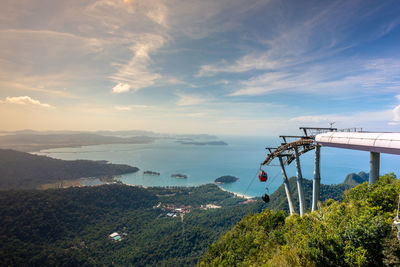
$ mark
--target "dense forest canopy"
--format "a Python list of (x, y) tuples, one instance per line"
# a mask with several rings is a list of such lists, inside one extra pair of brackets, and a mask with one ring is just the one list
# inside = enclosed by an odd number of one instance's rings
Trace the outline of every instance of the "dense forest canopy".
[[(341, 183), (342, 184), (328, 185), (321, 184), (320, 189), (320, 201), (324, 202), (329, 199), (341, 200), (344, 192), (349, 189), (360, 183), (349, 184)], [(289, 213), (289, 208), (284, 187), (282, 184), (275, 192), (271, 194), (270, 198), (270, 202), (266, 204), (266, 208), (276, 210), (282, 210)], [(303, 183), (305, 200), (305, 205), (306, 209), (311, 209), (312, 197), (312, 180), (303, 179)], [(298, 212), (299, 201), (298, 196), (296, 177), (290, 177), (289, 180), (289, 186), (291, 190), (292, 198), (295, 209)]]
[(366, 182), (351, 189), (345, 193), (342, 201), (329, 200), (322, 205), (319, 210), (305, 214), (302, 218), (297, 215), (287, 217), (283, 211), (274, 211), (267, 209), (260, 214), (248, 215), (210, 247), (200, 262), (200, 266), (311, 266), (400, 266), (400, 244), (396, 236), (398, 230), (392, 224), (396, 213), (398, 197), (400, 192), (400, 183), (392, 173), (381, 177), (376, 184), (370, 185)]
[[(271, 195), (271, 202), (266, 204), (259, 200), (246, 201), (222, 190), (213, 184), (196, 187), (156, 187), (146, 188), (116, 184), (91, 187), (43, 190), (3, 190), (0, 195), (0, 257), (4, 265), (15, 266), (37, 266), (48, 265), (71, 266), (96, 265), (129, 265), (194, 266), (207, 250), (207, 247), (248, 214), (258, 213), (267, 208), (263, 213), (247, 217), (227, 235), (246, 224), (249, 219), (257, 221), (258, 227), (267, 227), (275, 229), (278, 244), (285, 246), (284, 230), (285, 221), (295, 220), (286, 218), (287, 202), (283, 185)], [(84, 160), (66, 161), (9, 150), (0, 150), (0, 188), (32, 188), (40, 184), (84, 177), (112, 175), (137, 171), (137, 168), (124, 165), (108, 164), (103, 161), (88, 161)], [(265, 238), (262, 233), (252, 233), (253, 229), (247, 229), (252, 232), (248, 237), (246, 232), (239, 232), (238, 244), (228, 249), (239, 249), (238, 256), (220, 261), (214, 259), (215, 253), (225, 255), (226, 249), (218, 247), (224, 237), (209, 249), (201, 264), (229, 264), (233, 262), (259, 264), (256, 260), (247, 261), (248, 256), (242, 254), (249, 249), (251, 255), (259, 248), (252, 243)], [(341, 201), (343, 192), (364, 179), (365, 175), (349, 175), (345, 183), (337, 185), (321, 185), (321, 202), (330, 198)], [(304, 184), (307, 206), (311, 203), (312, 181), (305, 180)], [(296, 207), (298, 201), (295, 176), (289, 179)], [(119, 233), (121, 242), (111, 239), (109, 235), (115, 232)], [(357, 262), (368, 262), (369, 258), (364, 258), (365, 251), (358, 256)], [(301, 263), (313, 262), (314, 258), (296, 259)], [(254, 241), (240, 239), (243, 233), (246, 238), (253, 237)], [(347, 261), (333, 260), (334, 263), (347, 264)], [(390, 177), (381, 180), (394, 181)], [(267, 249), (278, 249), (278, 247), (268, 247)]]
[[(206, 251), (208, 246), (248, 214), (261, 212), (266, 207), (273, 209), (282, 209), (282, 202), (286, 202), (284, 190), (278, 189), (271, 197), (271, 201), (267, 206), (260, 200), (245, 203), (245, 199), (235, 197), (230, 193), (220, 190), (217, 185), (210, 184), (197, 187), (169, 187), (163, 188), (155, 187), (145, 188), (122, 185), (109, 185), (77, 188), (42, 190), (16, 190), (3, 191), (0, 195), (0, 255), (5, 265), (58, 265), (62, 266), (101, 265), (129, 265), (194, 266)], [(326, 186), (328, 190), (321, 190), (323, 200), (329, 197), (340, 198), (343, 187)], [(115, 242), (108, 237), (114, 231), (122, 235), (122, 241)], [(183, 223), (175, 208), (190, 210), (184, 216)], [(207, 204), (212, 204), (213, 209), (206, 209)], [(286, 216), (283, 211), (280, 216)], [(307, 180), (305, 184), (312, 183)], [(291, 183), (295, 182), (293, 177)]]
[(66, 161), (43, 156), (34, 155), (17, 151), (0, 149), (0, 189), (23, 189), (34, 188), (42, 184), (59, 182), (63, 180), (69, 180), (78, 179), (84, 177), (96, 177), (117, 175), (135, 172), (140, 169), (128, 165), (114, 164), (108, 164), (102, 161), (77, 160), (71, 161)]
[[(97, 265), (142, 266), (146, 265), (175, 266), (193, 266), (204, 253), (210, 243), (236, 224), (242, 217), (251, 212), (260, 212), (264, 204), (260, 201), (242, 205), (243, 200), (219, 189), (216, 185), (182, 188), (175, 187), (165, 188), (144, 188), (122, 185), (104, 185), (102, 186), (62, 189), (40, 190), (4, 191), (0, 195), (0, 257), (4, 266), (40, 266), (47, 265), (70, 266)], [(192, 211), (184, 215), (183, 224), (180, 217), (167, 217), (166, 214), (184, 205)], [(117, 232), (124, 236), (122, 241), (116, 242), (110, 239), (109, 234)], [(200, 205), (213, 204), (222, 207), (217, 209), (202, 210)]]

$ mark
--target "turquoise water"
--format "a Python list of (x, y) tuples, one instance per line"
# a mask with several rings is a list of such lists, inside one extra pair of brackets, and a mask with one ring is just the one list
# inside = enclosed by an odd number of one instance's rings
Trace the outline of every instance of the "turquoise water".
[[(141, 168), (138, 173), (122, 175), (120, 179), (124, 183), (132, 185), (155, 186), (194, 186), (207, 183), (212, 183), (217, 178), (224, 175), (231, 175), (241, 178), (237, 182), (221, 186), (226, 190), (250, 196), (259, 196), (266, 192), (267, 188), (270, 194), (281, 185), (282, 179), (278, 162), (273, 162), (274, 166), (264, 167), (270, 179), (265, 183), (259, 182), (256, 176), (259, 170), (259, 165), (266, 157), (265, 146), (276, 146), (280, 143), (278, 138), (248, 137), (225, 137), (220, 139), (230, 144), (226, 146), (207, 146), (185, 145), (177, 143), (172, 139), (162, 139), (150, 144), (132, 144), (87, 146), (75, 148), (63, 148), (44, 150), (37, 154), (45, 155), (55, 158), (67, 160), (83, 159), (96, 160), (106, 160), (112, 163), (127, 164)], [(322, 147), (321, 152), (321, 173), (322, 183), (329, 184), (341, 183), (347, 174), (362, 171), (369, 172), (369, 152)], [(381, 154), (381, 173), (393, 172), (400, 175), (400, 156)], [(310, 179), (313, 177), (314, 151), (302, 156), (301, 161), (303, 177)], [(287, 169), (288, 177), (296, 175), (294, 161)], [(188, 179), (179, 179), (170, 177), (175, 173), (188, 174)], [(160, 176), (143, 175), (145, 170), (160, 172)]]

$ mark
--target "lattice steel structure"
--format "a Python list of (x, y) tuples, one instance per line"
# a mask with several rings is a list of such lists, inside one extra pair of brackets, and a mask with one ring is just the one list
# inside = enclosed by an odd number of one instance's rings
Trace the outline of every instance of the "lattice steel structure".
[[(296, 165), (297, 186), (299, 198), (299, 212), (301, 217), (304, 213), (305, 209), (305, 202), (303, 184), (303, 180), (300, 162), (300, 156), (310, 151), (315, 149), (315, 166), (313, 184), (313, 192), (312, 211), (317, 209), (317, 204), (319, 200), (320, 184), (320, 146), (315, 141), (315, 137), (317, 134), (334, 131), (338, 131), (336, 128), (312, 127), (300, 127), (300, 129), (304, 135), (298, 136), (281, 135), (283, 142), (278, 148), (266, 148), (270, 152), (261, 165), (265, 165), (268, 166), (275, 158), (279, 159), (283, 177), (283, 181), (289, 206), (290, 214), (294, 214), (295, 212), (285, 168), (285, 165), (290, 165), (295, 159)], [(288, 142), (289, 139), (297, 139), (294, 141)]]

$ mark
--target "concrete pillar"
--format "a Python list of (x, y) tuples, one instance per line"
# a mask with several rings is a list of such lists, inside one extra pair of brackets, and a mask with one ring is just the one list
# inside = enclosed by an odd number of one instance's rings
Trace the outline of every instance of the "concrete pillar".
[(320, 199), (320, 179), (321, 181), (320, 174), (320, 146), (318, 145), (316, 145), (315, 150), (315, 166), (314, 170), (313, 189), (312, 207), (312, 211), (317, 210), (317, 205)]
[(289, 207), (290, 215), (296, 214), (295, 213), (295, 211), (292, 199), (289, 182), (287, 176), (282, 158), (283, 157), (279, 157), (279, 160), (283, 177), (283, 182), (286, 194)]
[(303, 179), (301, 171), (300, 161), (299, 157), (298, 148), (296, 147), (294, 147), (295, 157), (296, 161), (297, 175), (297, 185), (299, 200), (299, 206), (300, 216), (303, 216), (305, 209), (304, 189), (303, 186)]
[(369, 184), (373, 184), (374, 183), (378, 180), (379, 176), (380, 160), (380, 153), (376, 152), (370, 152), (370, 167), (369, 180)]

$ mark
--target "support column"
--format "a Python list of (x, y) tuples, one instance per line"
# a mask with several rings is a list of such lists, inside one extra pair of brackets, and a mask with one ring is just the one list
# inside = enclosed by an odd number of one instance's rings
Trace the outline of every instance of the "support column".
[(299, 198), (299, 204), (300, 216), (303, 216), (305, 208), (304, 190), (303, 185), (303, 179), (301, 171), (300, 161), (299, 157), (298, 148), (296, 147), (294, 147), (295, 156), (296, 160), (297, 176), (297, 186)]
[(379, 176), (380, 160), (380, 153), (376, 152), (370, 152), (370, 167), (369, 180), (369, 184), (373, 184), (374, 183), (378, 180)]
[(283, 182), (286, 194), (289, 207), (290, 215), (296, 214), (295, 213), (295, 211), (292, 199), (290, 188), (287, 176), (282, 158), (283, 157), (279, 157), (279, 160), (283, 177)]
[(315, 150), (315, 166), (314, 170), (313, 189), (312, 207), (312, 211), (317, 210), (318, 206), (317, 205), (320, 199), (320, 179), (321, 181), (320, 174), (320, 145), (316, 145)]

